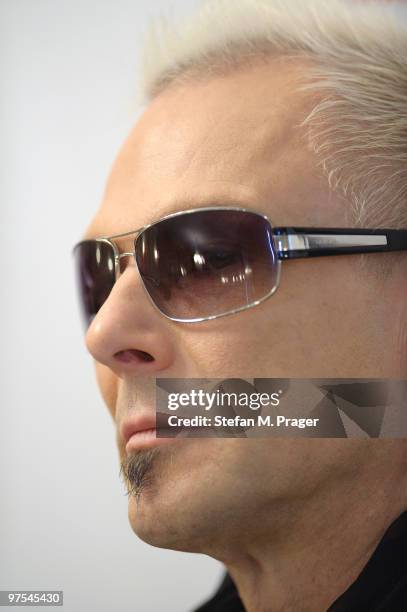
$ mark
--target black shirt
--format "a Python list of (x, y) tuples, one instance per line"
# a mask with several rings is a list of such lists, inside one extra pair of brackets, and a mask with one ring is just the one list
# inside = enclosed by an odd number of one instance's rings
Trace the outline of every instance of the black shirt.
[[(329, 608), (326, 612), (407, 612), (407, 510), (397, 518), (389, 527), (366, 565), (356, 580)], [(230, 575), (226, 573), (217, 591), (211, 599), (198, 608), (194, 612), (246, 612)]]

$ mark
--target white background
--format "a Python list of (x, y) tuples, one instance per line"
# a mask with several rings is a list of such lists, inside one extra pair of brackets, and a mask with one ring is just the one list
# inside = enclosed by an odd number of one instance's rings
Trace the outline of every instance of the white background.
[(199, 0), (156, 0), (149, 4), (134, 0), (0, 0), (1, 111), (0, 170), (1, 351), (0, 508), (0, 589), (64, 589), (66, 612), (186, 612), (210, 595), (222, 573), (222, 566), (208, 557), (155, 549), (139, 541), (128, 526), (126, 497), (120, 480), (113, 427), (96, 385), (92, 360), (85, 350), (75, 295), (71, 250), (98, 207), (110, 166), (120, 145), (141, 110), (136, 106), (138, 65), (141, 37), (151, 14), (174, 10), (180, 14), (192, 11)]
[(71, 250), (99, 205), (108, 171), (119, 147), (141, 110), (136, 106), (141, 38), (150, 15), (173, 9), (181, 14), (194, 9), (195, 1), (154, 0), (153, 4), (127, 0), (0, 0), (1, 113), (0, 170), (1, 344), (0, 519), (0, 589), (64, 589), (66, 612), (161, 612), (187, 612), (212, 593), (222, 573), (222, 566), (208, 557), (156, 549), (139, 541), (128, 526), (126, 498), (120, 476), (113, 426), (97, 387), (92, 361), (84, 346), (74, 289)]

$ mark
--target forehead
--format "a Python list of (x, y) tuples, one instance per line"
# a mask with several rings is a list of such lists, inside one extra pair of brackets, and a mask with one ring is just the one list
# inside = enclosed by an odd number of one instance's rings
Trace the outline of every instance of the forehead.
[(320, 198), (311, 197), (310, 189), (327, 195), (327, 186), (318, 169), (313, 155), (307, 148), (301, 123), (314, 102), (296, 91), (304, 73), (304, 66), (279, 59), (248, 67), (229, 74), (167, 89), (157, 96), (143, 113), (120, 150), (108, 180), (102, 205), (88, 227), (86, 237), (124, 232), (140, 227), (178, 210), (211, 205), (237, 205), (261, 210), (279, 224), (297, 223), (303, 225), (314, 217)]

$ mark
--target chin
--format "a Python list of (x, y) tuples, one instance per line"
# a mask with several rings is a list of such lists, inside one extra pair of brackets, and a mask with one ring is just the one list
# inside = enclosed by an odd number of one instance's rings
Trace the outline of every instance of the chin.
[(187, 552), (205, 553), (210, 545), (221, 540), (225, 534), (225, 526), (241, 531), (240, 517), (246, 506), (242, 501), (242, 482), (236, 473), (236, 445), (227, 445), (224, 440), (208, 438), (207, 439), (183, 440), (179, 444), (160, 448), (151, 467), (148, 477), (136, 496), (129, 496), (128, 516), (131, 527), (135, 534), (146, 543), (154, 546)]
[(177, 503), (170, 503), (166, 497), (165, 492), (152, 484), (149, 488), (144, 489), (137, 498), (133, 496), (129, 497), (128, 514), (130, 525), (134, 533), (143, 541), (152, 546), (185, 552), (202, 552), (198, 544), (199, 539), (199, 530), (195, 530), (192, 535), (188, 516), (179, 511), (182, 500)]
[(128, 517), (132, 530), (143, 541), (153, 546), (186, 552), (203, 552), (209, 538), (213, 536), (216, 526), (225, 510), (221, 504), (225, 502), (220, 493), (216, 494), (217, 487), (212, 478), (212, 490), (208, 478), (206, 467), (202, 462), (202, 457), (198, 462), (193, 452), (193, 445), (187, 445), (174, 454), (172, 464), (165, 451), (157, 460), (152, 468), (147, 482), (142, 487), (138, 494), (129, 496)]
[(133, 471), (131, 482), (138, 482), (136, 493), (130, 493), (128, 499), (128, 517), (132, 529), (137, 536), (150, 545), (178, 550), (185, 550), (182, 540), (185, 540), (185, 530), (184, 526), (189, 520), (184, 514), (188, 514), (188, 492), (192, 475), (190, 469), (190, 464), (184, 443), (168, 447), (157, 447), (143, 453), (138, 453), (139, 469)]

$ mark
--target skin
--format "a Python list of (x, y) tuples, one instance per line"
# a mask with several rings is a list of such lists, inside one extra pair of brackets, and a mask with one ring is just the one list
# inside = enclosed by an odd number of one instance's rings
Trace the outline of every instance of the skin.
[[(390, 522), (407, 507), (405, 440), (274, 439), (206, 439), (178, 440), (158, 449), (150, 470), (150, 482), (137, 497), (129, 496), (129, 519), (136, 534), (151, 545), (208, 554), (226, 563), (248, 611), (285, 610), (324, 611), (356, 579)], [(374, 274), (375, 262), (385, 255), (371, 254), (371, 269), (360, 271), (355, 256), (284, 262), (279, 290), (268, 301), (238, 314), (196, 324), (182, 324), (168, 320), (155, 309), (145, 292), (131, 258), (125, 258), (121, 276), (87, 332), (86, 344), (95, 361), (96, 374), (101, 393), (116, 425), (120, 460), (126, 457), (120, 426), (127, 415), (142, 408), (154, 411), (154, 377), (277, 377), (406, 378), (406, 261), (398, 258), (391, 275), (381, 278)], [(331, 193), (298, 125), (317, 100), (293, 93), (307, 65), (288, 63), (282, 58), (241, 68), (229, 74), (165, 89), (150, 103), (125, 142), (114, 165), (101, 206), (87, 228), (85, 238), (130, 231), (177, 210), (220, 204), (239, 205), (266, 213), (276, 225), (349, 226), (346, 201)], [(127, 364), (118, 359), (127, 348), (146, 352), (153, 358), (148, 361), (135, 355)], [(131, 236), (117, 240), (121, 251), (131, 251)]]

